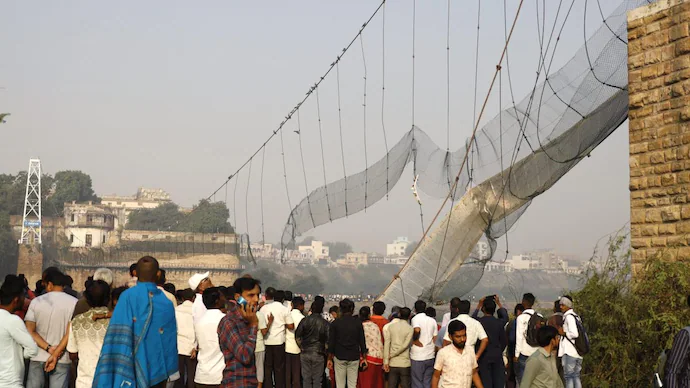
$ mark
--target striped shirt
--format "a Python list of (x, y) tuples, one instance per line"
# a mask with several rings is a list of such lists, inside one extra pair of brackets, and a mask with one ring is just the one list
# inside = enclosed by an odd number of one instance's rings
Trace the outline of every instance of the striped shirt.
[(690, 327), (685, 327), (675, 336), (670, 354), (667, 360), (665, 368), (665, 387), (672, 388), (690, 388), (690, 362), (689, 358), (690, 342)]

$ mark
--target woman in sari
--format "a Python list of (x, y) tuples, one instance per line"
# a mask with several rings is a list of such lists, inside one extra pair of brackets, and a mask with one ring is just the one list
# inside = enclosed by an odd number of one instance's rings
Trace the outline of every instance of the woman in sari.
[(370, 320), (371, 311), (369, 307), (365, 306), (359, 310), (359, 316), (362, 321), (365, 336), (365, 340), (368, 351), (366, 358), (368, 366), (365, 370), (360, 370), (357, 384), (358, 388), (384, 388), (383, 358), (383, 339), (378, 325)]

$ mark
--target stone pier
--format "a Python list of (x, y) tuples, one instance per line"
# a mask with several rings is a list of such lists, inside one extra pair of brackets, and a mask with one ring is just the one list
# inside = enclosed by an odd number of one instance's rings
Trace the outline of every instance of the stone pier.
[(630, 157), (631, 233), (634, 267), (639, 268), (646, 259), (658, 254), (680, 260), (690, 260), (690, 29), (690, 1), (680, 0), (661, 0), (655, 3), (628, 12), (629, 125)]

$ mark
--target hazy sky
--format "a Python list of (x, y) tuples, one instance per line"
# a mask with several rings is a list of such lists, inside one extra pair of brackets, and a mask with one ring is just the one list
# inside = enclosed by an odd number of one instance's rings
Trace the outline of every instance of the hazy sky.
[[(27, 167), (29, 158), (41, 157), (45, 173), (74, 168), (91, 174), (97, 194), (132, 195), (139, 186), (163, 188), (182, 206), (189, 206), (212, 192), (256, 150), (333, 61), (377, 6), (377, 1), (302, 1), (244, 2), (212, 1), (26, 2), (4, 1), (0, 37), (0, 111), (12, 114), (0, 128), (3, 133), (0, 172), (14, 173)], [(588, 256), (599, 238), (629, 221), (627, 123), (548, 192), (537, 199), (508, 235), (511, 254), (530, 249), (553, 247), (562, 252)], [(339, 65), (344, 139), (348, 175), (364, 168), (363, 133), (363, 67), (367, 65), (367, 155), (370, 164), (384, 155), (381, 100), (384, 58), (386, 95), (384, 121), (391, 147), (412, 125), (411, 84), (412, 0), (390, 0), (385, 13), (385, 56), (382, 50), (382, 13), (363, 32), (364, 58), (358, 41)], [(444, 149), (446, 144), (446, 22), (448, 15), (446, 1), (417, 1), (415, 123)], [(421, 234), (418, 207), (409, 189), (413, 172), (407, 171), (390, 197), (364, 212), (307, 233), (323, 239), (350, 241), (356, 249), (384, 252), (386, 242), (402, 235), (417, 240)], [(460, 148), (472, 128), (477, 0), (452, 2), (450, 39), (451, 149)], [(532, 88), (538, 57), (535, 2), (526, 1), (510, 49), (514, 91), (519, 100)], [(266, 148), (263, 191), (266, 240), (277, 241), (288, 214), (279, 137)], [(483, 100), (503, 44), (504, 22), (502, 0), (483, 0), (481, 12), (478, 99)], [(260, 157), (254, 160), (247, 194), (248, 169), (240, 173), (234, 203), (235, 181), (228, 186), (228, 204), (241, 232), (246, 232), (245, 208), (249, 217), (249, 231), (254, 241), (261, 240)], [(336, 79), (332, 73), (319, 90), (328, 182), (342, 178), (337, 109)], [(323, 184), (316, 105), (312, 97), (300, 112), (309, 191)], [(306, 195), (294, 122), (289, 123), (284, 134), (290, 197), (293, 207)], [(556, 70), (583, 44), (583, 2), (577, 1), (556, 54)], [(589, 7), (587, 21), (588, 35), (601, 23), (600, 12)], [(487, 121), (498, 112), (498, 97), (494, 93), (483, 120)], [(427, 221), (437, 211), (438, 201), (424, 198)], [(553, 23), (557, 2), (547, 2), (546, 19)], [(614, 9), (618, 0), (602, 2), (604, 15)], [(511, 21), (518, 0), (506, 0)], [(224, 189), (215, 200), (226, 200)], [(509, 83), (504, 79), (504, 98)]]

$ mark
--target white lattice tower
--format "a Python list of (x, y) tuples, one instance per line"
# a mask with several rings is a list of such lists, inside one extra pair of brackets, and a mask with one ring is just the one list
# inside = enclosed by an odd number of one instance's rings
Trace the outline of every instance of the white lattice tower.
[(41, 164), (40, 159), (31, 159), (29, 165), (24, 206), (22, 228), (21, 238), (18, 240), (19, 244), (42, 243), (41, 234), (41, 224), (42, 220), (41, 215)]

